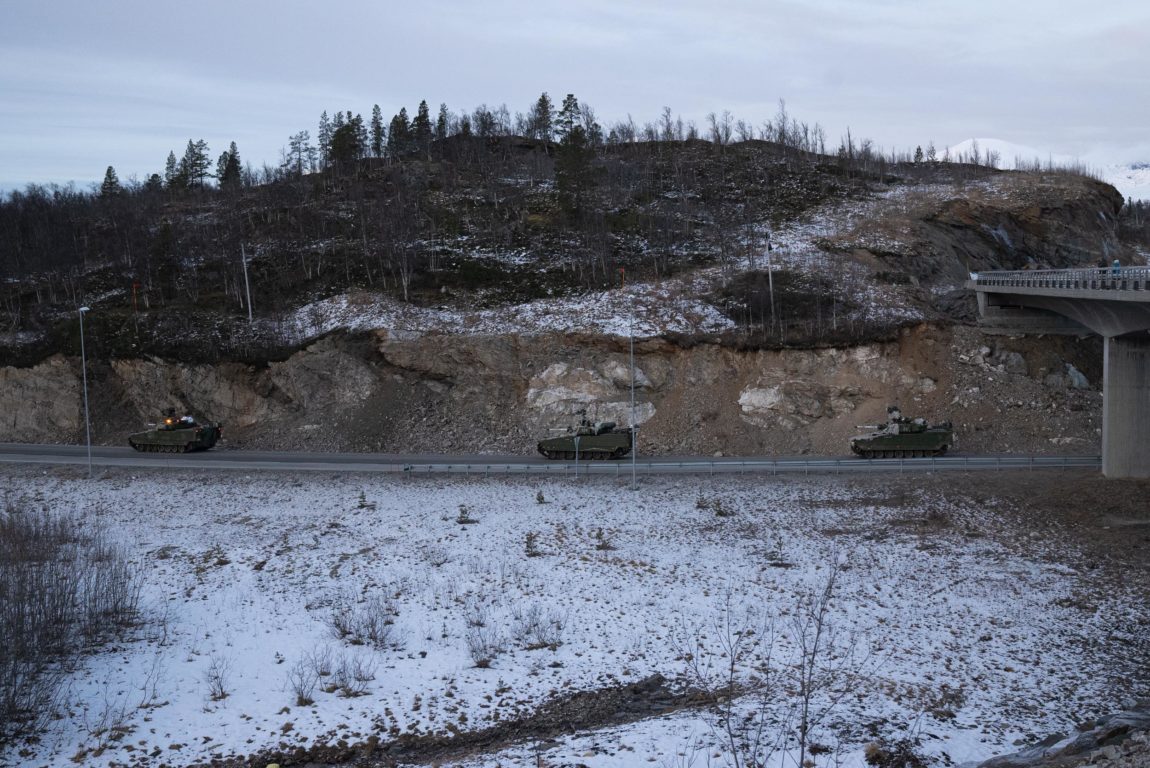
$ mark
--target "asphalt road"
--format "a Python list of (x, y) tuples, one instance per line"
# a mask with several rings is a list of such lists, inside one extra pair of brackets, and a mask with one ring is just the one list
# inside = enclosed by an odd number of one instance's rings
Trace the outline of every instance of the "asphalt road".
[[(856, 457), (642, 457), (612, 461), (551, 461), (535, 456), (481, 455), (408, 455), (361, 453), (330, 453), (215, 450), (184, 454), (139, 453), (127, 447), (92, 446), (90, 463), (95, 467), (293, 471), (336, 471), (359, 472), (568, 475), (583, 474), (653, 474), (758, 472), (763, 473), (796, 472), (805, 473), (962, 470), (975, 471), (1079, 467), (1101, 469), (1100, 456), (970, 455), (957, 454), (933, 458), (901, 459), (864, 459)], [(0, 463), (35, 465), (87, 465), (89, 460), (86, 445), (0, 444)]]

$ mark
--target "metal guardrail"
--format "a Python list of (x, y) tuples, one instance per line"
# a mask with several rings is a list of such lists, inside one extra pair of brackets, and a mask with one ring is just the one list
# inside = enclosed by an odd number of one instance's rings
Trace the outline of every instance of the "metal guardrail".
[[(978, 457), (949, 456), (906, 459), (867, 459), (855, 458), (699, 461), (665, 462), (652, 461), (635, 463), (634, 469), (637, 474), (664, 474), (795, 473), (852, 472), (962, 471), (1024, 469), (1101, 468), (1101, 456), (1012, 456)], [(605, 475), (623, 477), (631, 474), (633, 465), (625, 460), (620, 462), (569, 462), (541, 464), (403, 464), (402, 471), (408, 475), (447, 473), (489, 476), (493, 474), (563, 476)]]
[(1076, 268), (1078, 269), (998, 271), (971, 273), (971, 282), (977, 287), (1031, 288), (1074, 291), (1085, 290), (1150, 291), (1150, 267), (1122, 267), (1116, 270), (1111, 267)]
[[(467, 463), (425, 462), (395, 463), (374, 461), (326, 462), (321, 460), (277, 461), (273, 460), (197, 461), (194, 455), (164, 456), (132, 456), (121, 457), (95, 456), (92, 464), (105, 467), (133, 467), (167, 469), (199, 469), (391, 473), (409, 477), (428, 474), (460, 474), (472, 476), (513, 475), (572, 477), (595, 475), (625, 477), (633, 473), (646, 475), (671, 474), (804, 473), (952, 471), (986, 471), (1076, 468), (1101, 468), (1101, 456), (953, 456), (898, 459), (829, 458), (672, 461), (592, 461)], [(88, 460), (81, 454), (47, 454), (16, 457), (0, 454), (0, 463), (47, 464), (84, 464)]]

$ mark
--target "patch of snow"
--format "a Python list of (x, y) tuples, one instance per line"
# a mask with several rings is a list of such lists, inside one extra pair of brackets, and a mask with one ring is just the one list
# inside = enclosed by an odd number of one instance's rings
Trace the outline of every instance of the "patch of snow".
[[(12, 470), (3, 475), (8, 498), (93, 519), (112, 532), (145, 575), (143, 602), (147, 619), (136, 638), (94, 654), (72, 677), (66, 714), (34, 745), (10, 745), (0, 758), (20, 765), (157, 766), (322, 742), (482, 729), (529, 713), (557, 692), (592, 689), (661, 674), (673, 679), (686, 672), (682, 641), (689, 638), (706, 656), (722, 653), (719, 634), (725, 620), (776, 616), (775, 661), (784, 673), (796, 657), (789, 631), (800, 596), (823, 585), (829, 568), (845, 556), (830, 614), (838, 638), (849, 641), (859, 675), (826, 726), (845, 734), (840, 766), (863, 766), (864, 722), (886, 737), (920, 736), (928, 752), (964, 762), (1003, 752), (1018, 738), (1068, 728), (1085, 712), (1103, 711), (1144, 673), (1120, 623), (1147, 610), (1132, 585), (1103, 584), (1074, 551), (1047, 552), (1037, 540), (1007, 528), (994, 504), (954, 503), (925, 492), (915, 501), (889, 508), (881, 498), (860, 498), (855, 483), (790, 479), (645, 479), (637, 494), (610, 480), (411, 478), (341, 475), (247, 477), (240, 474), (109, 472), (97, 481)], [(600, 768), (691, 764), (679, 755), (711, 756), (723, 747), (706, 710), (689, 710), (556, 740), (547, 760)], [(386, 605), (391, 637), (379, 647), (350, 645), (332, 633), (332, 619), (343, 605), (355, 610)], [(333, 675), (319, 677), (312, 704), (298, 704), (289, 681), (294, 670), (311, 668), (326, 656), (331, 666), (360, 664), (362, 696), (327, 692)], [(534, 764), (530, 747), (458, 761), (469, 768)], [(555, 647), (531, 650), (530, 612), (547, 617)], [(476, 668), (473, 648), (484, 636), (495, 650), (490, 668)], [(771, 716), (784, 720), (790, 699), (780, 691), (766, 702)], [(225, 699), (210, 697), (212, 667), (224, 669)], [(952, 524), (930, 532), (914, 527), (922, 519), (946, 519)], [(99, 729), (111, 717), (127, 731), (120, 740)], [(742, 700), (736, 714), (748, 715), (755, 702)], [(716, 517), (717, 502), (735, 516)], [(958, 692), (944, 708), (931, 703)], [(524, 545), (534, 533), (537, 557)]]
[(1150, 163), (1140, 162), (1102, 166), (1099, 170), (1102, 176), (1122, 193), (1125, 198), (1137, 200), (1150, 201)]

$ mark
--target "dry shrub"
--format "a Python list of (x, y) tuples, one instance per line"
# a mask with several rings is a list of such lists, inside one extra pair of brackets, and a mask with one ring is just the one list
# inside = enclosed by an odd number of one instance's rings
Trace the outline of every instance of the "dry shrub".
[(83, 652), (121, 634), (137, 621), (142, 580), (137, 568), (128, 562), (122, 550), (107, 538), (102, 528), (67, 514), (54, 514), (8, 505), (0, 515), (0, 639), (0, 740), (35, 731), (56, 709), (63, 683)]

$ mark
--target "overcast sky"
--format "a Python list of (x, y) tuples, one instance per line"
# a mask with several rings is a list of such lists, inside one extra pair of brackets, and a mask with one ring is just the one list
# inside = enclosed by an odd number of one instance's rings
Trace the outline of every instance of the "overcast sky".
[(756, 125), (774, 115), (780, 98), (797, 119), (820, 123), (833, 143), (846, 131), (901, 150), (932, 141), (940, 148), (973, 137), (994, 137), (1097, 163), (1150, 159), (1150, 2), (1139, 0), (1072, 2), (1053, 0), (795, 0), (587, 0), (404, 0), (306, 2), (251, 0), (172, 2), (165, 0), (0, 0), (0, 190), (47, 182), (97, 183), (112, 164), (122, 180), (162, 171), (169, 150), (181, 156), (188, 139), (206, 139), (213, 159), (234, 140), (245, 163), (275, 164), (290, 135), (306, 128), (314, 138), (320, 113), (351, 109), (369, 118), (373, 103), (381, 106), (386, 120), (405, 105), (411, 115), (421, 99), (460, 112), (484, 103), (523, 112), (546, 90), (557, 105), (569, 91), (594, 108), (604, 126), (631, 115), (639, 123), (656, 120), (664, 106), (702, 126), (708, 113), (725, 111)]

